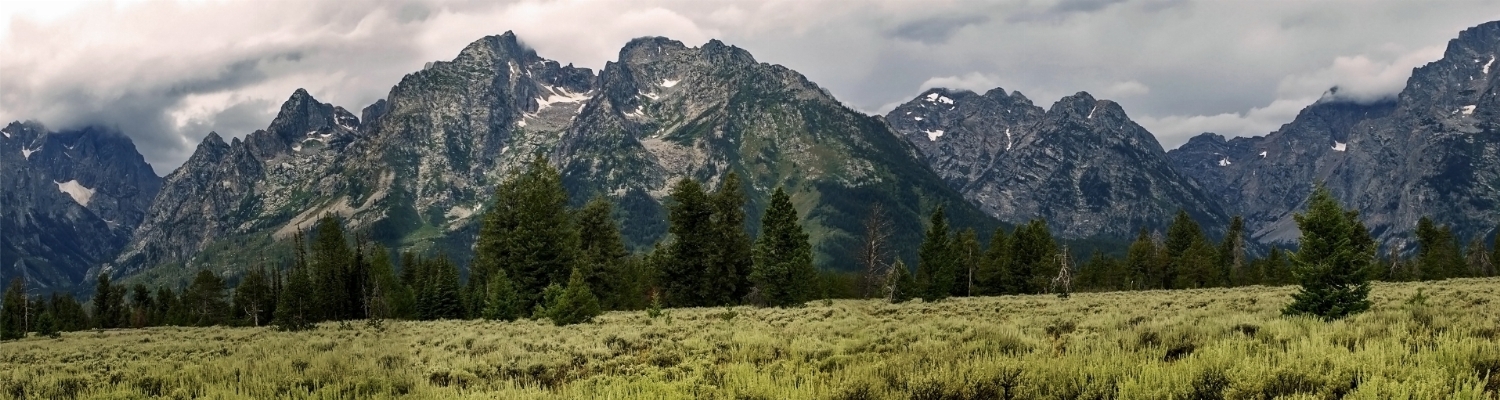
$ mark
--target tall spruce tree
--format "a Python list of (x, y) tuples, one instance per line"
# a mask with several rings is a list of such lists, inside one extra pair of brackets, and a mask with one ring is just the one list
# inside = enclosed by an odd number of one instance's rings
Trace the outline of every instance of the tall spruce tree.
[(1295, 274), (1302, 290), (1292, 296), (1294, 301), (1282, 311), (1289, 315), (1313, 315), (1329, 321), (1365, 311), (1370, 305), (1368, 298), (1370, 287), (1364, 275), (1374, 258), (1374, 244), (1369, 238), (1368, 232), (1358, 220), (1358, 212), (1344, 209), (1326, 188), (1319, 185), (1309, 198), (1307, 213), (1294, 215), (1301, 233), (1298, 252), (1292, 258)]
[(1130, 275), (1129, 281), (1126, 286), (1131, 289), (1152, 289), (1157, 288), (1160, 282), (1153, 277), (1153, 272), (1160, 268), (1156, 266), (1158, 251), (1148, 231), (1143, 228), (1139, 232), (1137, 238), (1128, 248), (1125, 263)]
[(979, 288), (976, 292), (981, 295), (998, 295), (1014, 293), (1007, 285), (1011, 280), (1009, 266), (1011, 247), (1011, 240), (1004, 228), (997, 228), (993, 234), (979, 269), (976, 273), (976, 283)]
[(1185, 210), (1179, 209), (1173, 222), (1168, 228), (1163, 250), (1168, 263), (1160, 277), (1162, 288), (1168, 289), (1177, 288), (1176, 284), (1181, 280), (1178, 275), (1183, 273), (1185, 269), (1200, 267), (1190, 263), (1182, 257), (1195, 243), (1203, 240), (1203, 235), (1200, 227)]
[(691, 179), (682, 179), (675, 184), (670, 194), (672, 202), (668, 207), (669, 227), (672, 242), (667, 247), (666, 257), (661, 266), (661, 284), (667, 305), (681, 307), (710, 306), (723, 305), (713, 303), (715, 288), (709, 284), (712, 280), (706, 275), (710, 268), (710, 261), (716, 252), (712, 219), (714, 209), (710, 199), (699, 183)]
[(311, 329), (317, 321), (318, 312), (313, 296), (313, 287), (307, 266), (294, 266), (286, 275), (286, 284), (278, 300), (274, 320), (280, 330), (295, 331)]
[(196, 326), (209, 326), (221, 324), (228, 315), (229, 304), (224, 301), (224, 293), (226, 285), (223, 279), (213, 272), (207, 269), (201, 269), (195, 276), (194, 280), (184, 292), (182, 297), (189, 314), (189, 324)]
[[(251, 270), (243, 277), (235, 288), (232, 303), (236, 314), (244, 315), (245, 321), (254, 326), (259, 326), (270, 321), (273, 317), (273, 313), (277, 299), (273, 296), (270, 280), (266, 271), (262, 268)], [(144, 289), (144, 285), (140, 289)]]
[(600, 196), (593, 199), (578, 212), (578, 228), (580, 239), (580, 261), (579, 265), (592, 292), (598, 295), (602, 307), (606, 309), (621, 309), (625, 301), (622, 297), (628, 284), (626, 277), (625, 264), (630, 254), (624, 244), (619, 227), (614, 218), (614, 207), (607, 198)]
[(955, 276), (955, 262), (952, 249), (952, 239), (946, 219), (944, 207), (940, 205), (931, 216), (925, 238), (919, 248), (919, 260), (916, 276), (916, 280), (919, 287), (919, 296), (926, 301), (934, 301), (946, 298), (951, 291)]
[(803, 229), (789, 196), (779, 186), (773, 193), (768, 207), (762, 219), (761, 235), (754, 246), (754, 271), (751, 276), (765, 302), (770, 306), (784, 307), (801, 305), (813, 297), (818, 276), (812, 260), (812, 252), (808, 234)]
[(401, 278), (396, 275), (389, 250), (380, 245), (376, 245), (371, 249), (370, 262), (370, 274), (372, 297), (371, 318), (416, 319), (416, 297), (411, 287), (403, 283)]
[(545, 156), (539, 155), (530, 162), (522, 172), (509, 178), (497, 188), (493, 205), (486, 214), (476, 246), (475, 257), (470, 269), (470, 283), (466, 291), (471, 299), (483, 299), (491, 272), (504, 267), (521, 297), (523, 305), (529, 309), (542, 301), (542, 292), (548, 285), (565, 283), (578, 260), (579, 234), (567, 206), (568, 196), (559, 173)]
[(1176, 258), (1175, 263), (1179, 272), (1178, 282), (1174, 287), (1183, 288), (1206, 288), (1220, 285), (1221, 272), (1218, 266), (1219, 257), (1216, 249), (1200, 237), (1194, 242)]
[(429, 319), (463, 319), (465, 315), (461, 297), (458, 273), (456, 266), (443, 255), (439, 256), (431, 261), (430, 271), (434, 274), (430, 277), (429, 284), (428, 309), (430, 313)]
[(1217, 257), (1220, 274), (1219, 279), (1224, 286), (1236, 286), (1244, 284), (1245, 268), (1244, 222), (1242, 216), (1236, 215), (1231, 218), (1229, 227), (1219, 245)]
[(151, 295), (150, 289), (141, 283), (137, 283), (131, 289), (131, 293), (129, 297), (131, 312), (131, 324), (138, 328), (148, 326), (153, 326), (160, 325), (159, 317), (154, 312), (155, 306), (155, 302)]
[(524, 315), (520, 297), (503, 269), (497, 269), (490, 274), (490, 281), (486, 286), (487, 292), (485, 298), (486, 307), (483, 313), (484, 318), (493, 320), (512, 321)]
[(351, 308), (358, 301), (349, 296), (350, 276), (348, 272), (355, 258), (347, 243), (340, 220), (332, 214), (325, 214), (316, 225), (316, 236), (311, 249), (311, 275), (314, 287), (314, 300), (320, 313), (319, 320), (339, 320), (352, 318)]
[(124, 327), (125, 323), (124, 287), (112, 285), (108, 273), (100, 273), (96, 280), (95, 294), (93, 299), (94, 307), (93, 319), (97, 328), (107, 329)]
[(951, 246), (952, 257), (955, 261), (955, 280), (950, 287), (950, 296), (973, 296), (979, 294), (983, 291), (976, 289), (976, 273), (984, 259), (984, 253), (979, 243), (976, 231), (971, 228), (959, 232)]
[(3, 301), (0, 305), (0, 340), (11, 340), (23, 338), (26, 332), (25, 323), (25, 310), (26, 304), (24, 283), (20, 277), (12, 278), (4, 294)]
[(1045, 221), (1040, 218), (1017, 227), (1012, 239), (1011, 269), (1012, 280), (1009, 286), (1021, 294), (1030, 294), (1041, 293), (1047, 282), (1058, 272), (1056, 258), (1059, 249)]
[(752, 251), (752, 242), (746, 231), (746, 214), (744, 210), (746, 201), (740, 179), (735, 172), (726, 174), (719, 187), (710, 200), (713, 208), (712, 225), (714, 244), (708, 277), (713, 287), (709, 302), (715, 304), (737, 304), (749, 293), (752, 285), (750, 277), (754, 265)]

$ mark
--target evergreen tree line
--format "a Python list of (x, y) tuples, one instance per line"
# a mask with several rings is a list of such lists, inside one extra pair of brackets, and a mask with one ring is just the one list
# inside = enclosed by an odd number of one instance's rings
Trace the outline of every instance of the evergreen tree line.
[(1248, 255), (1242, 218), (1234, 217), (1226, 234), (1215, 242), (1184, 212), (1179, 212), (1163, 236), (1142, 229), (1122, 257), (1097, 252), (1076, 267), (1042, 219), (994, 232), (983, 245), (974, 230), (952, 230), (941, 206), (932, 213), (914, 273), (890, 250), (891, 225), (877, 204), (865, 220), (864, 244), (856, 256), (866, 268), (856, 273), (820, 272), (814, 267), (810, 242), (787, 192), (777, 187), (763, 216), (757, 239), (746, 232), (745, 197), (738, 176), (730, 172), (712, 191), (690, 178), (674, 183), (667, 202), (670, 237), (640, 255), (626, 250), (610, 202), (599, 196), (576, 210), (569, 206), (559, 173), (540, 157), (498, 187), (494, 202), (485, 215), (467, 276), (446, 256), (406, 252), (398, 255), (361, 237), (351, 239), (336, 216), (323, 216), (312, 230), (293, 234), (294, 258), (285, 269), (260, 267), (242, 275), (233, 289), (215, 272), (202, 269), (180, 293), (168, 287), (122, 286), (99, 274), (90, 310), (67, 294), (27, 298), (23, 280), (14, 279), (6, 289), (0, 309), (0, 339), (21, 338), (27, 331), (49, 336), (61, 331), (159, 326), (269, 325), (297, 331), (323, 321), (547, 318), (558, 324), (584, 323), (605, 310), (749, 305), (790, 307), (818, 298), (838, 297), (940, 300), (949, 297), (1116, 290), (1139, 290), (1294, 284), (1342, 288), (1332, 293), (1306, 289), (1286, 312), (1337, 317), (1358, 311), (1365, 280), (1423, 280), (1496, 275), (1495, 260), (1500, 260), (1500, 236), (1488, 249), (1477, 239), (1462, 247), (1450, 228), (1423, 218), (1416, 229), (1416, 251), (1408, 258), (1393, 250), (1383, 259), (1375, 256), (1376, 244), (1354, 211), (1343, 210), (1323, 188), (1313, 194), (1308, 214), (1296, 216), (1304, 235), (1296, 253), (1274, 248), (1260, 258)]

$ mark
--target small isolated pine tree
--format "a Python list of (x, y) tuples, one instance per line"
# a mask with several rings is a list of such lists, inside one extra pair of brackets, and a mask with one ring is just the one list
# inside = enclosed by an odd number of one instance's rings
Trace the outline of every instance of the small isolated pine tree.
[(39, 316), (36, 323), (36, 332), (38, 336), (53, 338), (60, 337), (55, 319), (50, 311)]
[(949, 295), (954, 279), (954, 265), (955, 261), (951, 250), (952, 236), (949, 231), (943, 206), (939, 206), (931, 216), (929, 227), (924, 240), (919, 249), (919, 261), (916, 279), (921, 288), (921, 297), (927, 301), (934, 301), (944, 299)]
[(561, 326), (588, 322), (602, 313), (596, 296), (591, 292), (583, 274), (576, 267), (570, 277), (567, 288), (555, 300), (548, 308), (548, 315), (554, 324)]
[(887, 298), (891, 303), (900, 303), (908, 301), (915, 297), (918, 293), (918, 286), (907, 266), (898, 259), (891, 267), (887, 280), (888, 293)]
[(491, 271), (490, 281), (486, 287), (487, 291), (485, 301), (484, 317), (491, 320), (512, 321), (520, 317), (522, 312), (521, 307), (521, 300), (512, 283), (503, 268)]
[(1368, 297), (1370, 287), (1364, 274), (1374, 258), (1374, 244), (1363, 224), (1358, 221), (1358, 212), (1345, 210), (1325, 187), (1319, 185), (1309, 199), (1307, 213), (1294, 215), (1302, 234), (1298, 252), (1293, 255), (1292, 260), (1295, 276), (1301, 284), (1301, 291), (1293, 295), (1294, 301), (1282, 311), (1288, 315), (1312, 315), (1327, 320), (1338, 319), (1365, 311), (1371, 306)]

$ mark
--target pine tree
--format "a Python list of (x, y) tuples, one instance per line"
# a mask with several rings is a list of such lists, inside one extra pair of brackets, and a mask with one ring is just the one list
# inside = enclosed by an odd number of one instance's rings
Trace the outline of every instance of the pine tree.
[(0, 340), (11, 340), (23, 338), (26, 332), (25, 323), (25, 286), (21, 278), (17, 277), (12, 279), (3, 296), (3, 304), (0, 304)]
[(818, 276), (812, 261), (812, 252), (808, 234), (801, 227), (797, 213), (788, 195), (779, 187), (773, 193), (769, 205), (762, 219), (761, 235), (754, 247), (754, 271), (751, 276), (765, 302), (770, 306), (784, 307), (801, 305), (813, 297)]
[(318, 313), (315, 302), (312, 297), (314, 289), (309, 274), (308, 267), (299, 262), (286, 275), (286, 281), (275, 310), (275, 323), (280, 330), (295, 331), (313, 329)]
[(183, 295), (183, 302), (189, 311), (190, 319), (189, 323), (195, 326), (209, 326), (221, 324), (228, 314), (229, 306), (224, 300), (225, 283), (218, 275), (207, 269), (201, 269)]
[(491, 271), (490, 280), (486, 287), (488, 291), (485, 296), (486, 304), (483, 314), (484, 318), (493, 320), (512, 321), (522, 316), (523, 308), (518, 295), (503, 268)]
[(1153, 276), (1153, 272), (1159, 269), (1156, 265), (1158, 251), (1149, 233), (1144, 228), (1139, 231), (1137, 238), (1130, 246), (1127, 252), (1126, 267), (1131, 276), (1128, 287), (1134, 289), (1153, 289), (1158, 287), (1159, 281)]
[(125, 310), (123, 301), (125, 288), (112, 285), (110, 278), (107, 273), (102, 273), (97, 276), (95, 294), (93, 299), (94, 307), (93, 318), (97, 328), (106, 329), (123, 327), (125, 322), (124, 315)]
[(561, 326), (588, 322), (602, 313), (597, 299), (591, 291), (581, 272), (576, 269), (571, 275), (566, 290), (548, 307), (549, 317), (555, 325)]
[(1417, 261), (1419, 266), (1418, 279), (1425, 280), (1435, 280), (1465, 276), (1465, 263), (1456, 238), (1449, 226), (1437, 226), (1430, 218), (1424, 217), (1419, 220), (1416, 232), (1418, 247)]
[(1009, 267), (1011, 248), (1011, 239), (1003, 227), (995, 230), (976, 274), (977, 293), (981, 295), (1000, 295), (1012, 293), (1008, 285), (1012, 279)]
[(354, 260), (354, 256), (348, 245), (339, 219), (331, 214), (325, 214), (318, 222), (316, 228), (316, 237), (311, 248), (310, 269), (314, 287), (314, 300), (320, 313), (319, 320), (339, 320), (352, 318), (351, 311), (353, 304), (357, 301), (349, 296), (350, 277), (348, 272)]
[(1205, 241), (1199, 238), (1177, 257), (1176, 261), (1179, 281), (1175, 286), (1181, 288), (1203, 288), (1217, 286), (1222, 272), (1217, 268), (1219, 257), (1216, 249)]
[(1012, 237), (1011, 270), (1012, 279), (1009, 286), (1021, 294), (1029, 294), (1040, 293), (1057, 271), (1056, 263), (1057, 245), (1045, 221), (1038, 219), (1017, 227), (1015, 233)]
[(540, 303), (544, 288), (552, 284), (565, 282), (577, 261), (579, 245), (579, 234), (567, 207), (568, 195), (558, 172), (544, 156), (538, 156), (529, 163), (524, 171), (502, 183), (496, 191), (494, 204), (486, 214), (476, 246), (476, 254), (470, 270), (470, 285), (467, 291), (473, 297), (487, 292), (483, 287), (489, 280), (489, 273), (504, 267), (526, 306), (531, 307)]
[(626, 249), (614, 216), (613, 205), (605, 198), (601, 196), (593, 199), (578, 212), (578, 223), (580, 239), (580, 260), (579, 267), (583, 269), (585, 280), (589, 285), (592, 292), (598, 295), (605, 309), (621, 309), (624, 301), (621, 297), (629, 283), (626, 280), (625, 262), (631, 253)]
[(962, 230), (957, 236), (951, 247), (952, 257), (955, 261), (955, 280), (951, 285), (950, 296), (974, 296), (983, 291), (976, 289), (976, 274), (984, 258), (984, 253), (978, 241), (977, 234), (973, 228)]
[(232, 302), (235, 313), (241, 313), (252, 326), (259, 326), (263, 323), (269, 322), (272, 318), (276, 300), (272, 293), (270, 281), (264, 268), (249, 271), (235, 288)]
[(737, 304), (749, 293), (752, 285), (750, 276), (754, 268), (751, 239), (746, 232), (746, 215), (744, 209), (746, 201), (740, 179), (735, 172), (726, 174), (719, 187), (710, 199), (713, 208), (712, 225), (714, 242), (708, 277), (712, 288), (709, 302), (716, 305)]
[(1373, 241), (1368, 240), (1368, 232), (1357, 219), (1358, 212), (1345, 210), (1325, 187), (1319, 185), (1310, 197), (1307, 213), (1294, 215), (1301, 233), (1299, 250), (1293, 257), (1296, 278), (1301, 284), (1301, 291), (1293, 295), (1294, 301), (1282, 311), (1289, 315), (1312, 315), (1328, 320), (1338, 319), (1365, 311), (1370, 305), (1368, 298), (1370, 288), (1364, 274), (1374, 257)]
[(1218, 248), (1218, 263), (1220, 270), (1220, 282), (1225, 286), (1237, 286), (1243, 284), (1246, 279), (1244, 254), (1245, 250), (1243, 235), (1244, 225), (1243, 218), (1237, 215), (1232, 218), (1228, 229)]
[(432, 319), (461, 319), (465, 317), (460, 291), (458, 273), (455, 265), (444, 256), (440, 255), (432, 262), (434, 275), (430, 284), (431, 293), (429, 299)]
[(171, 288), (163, 286), (164, 287), (158, 287), (153, 298), (155, 304), (153, 312), (158, 320), (157, 325), (181, 325), (181, 320), (173, 313), (181, 308), (178, 304), (180, 300), (176, 294)]
[(716, 252), (712, 220), (713, 208), (709, 197), (698, 182), (691, 179), (682, 179), (675, 184), (670, 195), (672, 202), (668, 207), (669, 227), (672, 242), (667, 247), (666, 257), (661, 266), (661, 284), (667, 305), (678, 307), (717, 306), (709, 300), (716, 297), (710, 293), (714, 288), (708, 284), (709, 261)]
[(887, 291), (887, 300), (892, 303), (902, 303), (916, 297), (920, 290), (916, 281), (906, 265), (901, 260), (897, 259), (891, 267), (886, 283)]
[(56, 320), (51, 311), (50, 310), (43, 313), (38, 317), (35, 330), (38, 336), (53, 338), (59, 337)]
[(150, 289), (143, 284), (138, 283), (131, 288), (130, 302), (132, 325), (138, 328), (149, 326), (155, 326), (160, 324), (159, 317), (154, 314), (154, 299), (152, 299)]
[(1178, 275), (1184, 273), (1183, 269), (1197, 267), (1196, 265), (1190, 265), (1182, 260), (1183, 254), (1196, 243), (1203, 240), (1203, 235), (1199, 226), (1189, 215), (1185, 210), (1179, 209), (1174, 221), (1168, 228), (1166, 240), (1164, 244), (1164, 251), (1169, 263), (1161, 278), (1161, 287), (1168, 289), (1176, 288), (1175, 283), (1179, 281)]
[(931, 216), (929, 226), (924, 240), (919, 249), (919, 260), (916, 278), (919, 288), (919, 296), (926, 301), (936, 301), (948, 297), (955, 279), (955, 262), (953, 258), (952, 241), (946, 219), (944, 207), (940, 205)]
[(411, 287), (403, 283), (394, 270), (389, 251), (381, 245), (375, 245), (371, 251), (370, 262), (370, 274), (372, 297), (371, 318), (379, 318), (412, 319), (416, 318), (416, 299)]

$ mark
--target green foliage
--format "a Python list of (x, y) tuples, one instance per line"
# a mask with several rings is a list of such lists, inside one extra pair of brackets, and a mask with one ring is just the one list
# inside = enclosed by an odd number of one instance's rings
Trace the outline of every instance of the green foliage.
[(975, 274), (975, 282), (978, 286), (977, 295), (998, 295), (1014, 293), (1013, 289), (1009, 287), (1009, 283), (1013, 280), (1010, 268), (1011, 241), (1008, 234), (1004, 228), (997, 228), (993, 234), (978, 269)]
[(1184, 269), (1198, 267), (1195, 263), (1201, 260), (1184, 260), (1183, 255), (1196, 244), (1205, 239), (1199, 226), (1189, 215), (1185, 210), (1180, 209), (1169, 228), (1161, 250), (1168, 261), (1163, 271), (1159, 274), (1160, 288), (1167, 289), (1177, 288), (1179, 283), (1194, 281), (1180, 279), (1178, 275), (1184, 273)]
[(1363, 224), (1358, 221), (1358, 212), (1345, 210), (1325, 187), (1320, 185), (1309, 198), (1307, 213), (1295, 215), (1301, 234), (1299, 250), (1292, 259), (1296, 276), (1301, 285), (1301, 291), (1293, 295), (1294, 301), (1282, 311), (1289, 315), (1311, 315), (1328, 320), (1339, 319), (1365, 311), (1370, 307), (1369, 295), (1370, 287), (1364, 275), (1374, 257), (1374, 243)]
[(799, 223), (799, 217), (787, 194), (779, 186), (773, 194), (771, 202), (762, 219), (761, 236), (757, 239), (754, 249), (754, 272), (750, 275), (766, 305), (777, 307), (799, 306), (812, 298), (818, 276), (812, 261), (812, 251), (808, 235)]
[(3, 303), (0, 303), (0, 340), (11, 340), (25, 337), (25, 318), (24, 309), (26, 300), (24, 283), (20, 277), (12, 279), (5, 291), (3, 298)]
[(51, 312), (42, 313), (37, 319), (35, 330), (38, 336), (52, 338), (56, 338), (60, 337), (60, 333), (57, 328), (56, 320)]
[(296, 331), (312, 329), (319, 313), (313, 299), (313, 289), (307, 266), (298, 265), (293, 267), (287, 274), (286, 283), (279, 298), (275, 313), (274, 322), (279, 329), (287, 331)]
[(919, 249), (919, 260), (916, 277), (920, 295), (925, 301), (937, 301), (949, 296), (957, 275), (951, 234), (949, 230), (943, 206), (939, 206), (931, 216), (926, 236)]
[(491, 320), (512, 321), (521, 317), (524, 309), (519, 295), (503, 269), (497, 269), (490, 274), (490, 281), (486, 287), (487, 291), (485, 299), (486, 308), (484, 308), (483, 317)]
[(661, 267), (661, 284), (665, 297), (665, 303), (670, 306), (684, 307), (721, 305), (712, 303), (714, 287), (710, 286), (711, 278), (707, 274), (710, 269), (709, 261), (715, 253), (714, 227), (712, 221), (714, 210), (709, 197), (698, 182), (691, 179), (682, 179), (675, 184), (670, 194), (672, 202), (668, 207), (669, 227), (672, 242), (666, 247), (667, 251)]
[(1200, 237), (1195, 241), (1174, 260), (1175, 269), (1179, 272), (1178, 282), (1174, 287), (1185, 288), (1206, 288), (1220, 285), (1222, 276), (1217, 250)]
[(182, 304), (186, 308), (188, 316), (188, 324), (196, 326), (210, 326), (224, 323), (228, 316), (229, 304), (224, 301), (225, 282), (217, 274), (205, 269), (199, 271), (190, 285), (184, 292), (182, 296)]
[(382, 246), (377, 245), (370, 250), (369, 263), (371, 293), (369, 301), (369, 309), (370, 318), (385, 318), (414, 319), (418, 316), (417, 312), (416, 295), (411, 286), (403, 283), (401, 278), (397, 276), (388, 250)]
[(1032, 294), (1039, 293), (1045, 288), (1047, 283), (1057, 272), (1057, 261), (1058, 247), (1049, 229), (1045, 220), (1038, 219), (1017, 227), (1012, 237), (1010, 270), (1012, 279), (1008, 286), (1020, 294)]
[[(272, 285), (271, 280), (264, 269), (252, 270), (243, 277), (235, 288), (232, 302), (234, 313), (242, 316), (253, 326), (259, 326), (272, 320), (277, 300)], [(139, 286), (136, 293), (149, 293), (144, 286)]]
[[(485, 217), (475, 249), (475, 257), (470, 269), (470, 284), (468, 292), (471, 298), (481, 298), (486, 291), (483, 287), (489, 280), (489, 275), (504, 267), (520, 297), (522, 305), (527, 308), (542, 304), (542, 291), (547, 286), (564, 282), (579, 260), (580, 237), (571, 213), (567, 209), (568, 196), (559, 173), (544, 156), (537, 156), (521, 173), (506, 180), (496, 190), (495, 199)], [(613, 249), (598, 248), (600, 257)]]
[[(710, 199), (713, 211), (711, 226), (713, 237), (707, 277), (712, 288), (707, 302), (717, 305), (737, 304), (750, 292), (752, 285), (750, 277), (755, 266), (753, 260), (751, 240), (746, 232), (746, 215), (744, 209), (746, 201), (738, 174), (730, 172), (724, 176), (720, 186)], [(809, 246), (809, 264), (811, 259)]]
[(100, 273), (96, 279), (95, 294), (93, 298), (94, 308), (93, 319), (97, 328), (106, 329), (125, 327), (126, 323), (124, 297), (126, 288), (111, 283), (111, 279), (107, 273)]
[(561, 326), (588, 322), (602, 313), (598, 300), (591, 291), (581, 272), (576, 269), (571, 275), (568, 285), (564, 292), (549, 303), (547, 314), (554, 324)]
[(1416, 278), (1422, 280), (1433, 280), (1467, 276), (1467, 266), (1461, 251), (1458, 239), (1452, 232), (1449, 226), (1436, 226), (1430, 218), (1424, 216), (1420, 219), (1415, 233), (1418, 246), (1417, 260), (1419, 273)]
[(975, 289), (975, 274), (984, 260), (984, 251), (980, 246), (976, 232), (972, 228), (959, 231), (951, 245), (952, 254), (950, 256), (954, 261), (955, 268), (954, 281), (950, 287), (949, 296), (972, 296), (978, 294), (979, 290)]
[(418, 310), (421, 318), (427, 320), (452, 319), (460, 319), (465, 317), (465, 312), (460, 293), (458, 272), (456, 266), (444, 256), (440, 256), (424, 262), (425, 277), (421, 280), (421, 287), (418, 293)]
[(594, 293), (600, 294), (602, 306), (607, 309), (624, 309), (629, 301), (627, 294), (633, 283), (627, 263), (630, 255), (622, 239), (619, 228), (614, 217), (613, 206), (607, 198), (597, 196), (578, 212), (578, 228), (580, 239), (580, 258), (579, 267), (583, 269), (586, 282)]
[(360, 318), (358, 311), (360, 308), (358, 296), (352, 295), (350, 288), (356, 284), (351, 270), (355, 268), (355, 252), (349, 248), (340, 220), (331, 214), (325, 214), (317, 223), (315, 240), (312, 245), (310, 271), (314, 289), (313, 293), (319, 320), (339, 320)]
[(1258, 278), (1249, 276), (1247, 269), (1245, 257), (1244, 222), (1242, 216), (1236, 215), (1231, 218), (1229, 227), (1219, 245), (1217, 253), (1217, 261), (1220, 271), (1219, 281), (1226, 286), (1235, 286), (1251, 282), (1258, 282)]

